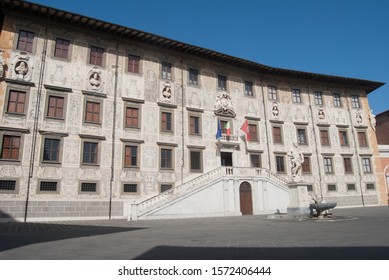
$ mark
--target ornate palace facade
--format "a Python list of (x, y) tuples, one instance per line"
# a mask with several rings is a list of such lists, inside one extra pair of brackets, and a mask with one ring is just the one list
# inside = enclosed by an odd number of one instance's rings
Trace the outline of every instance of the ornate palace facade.
[(367, 94), (383, 85), (377, 82), (274, 68), (129, 28), (75, 14), (22, 1), (2, 0), (0, 47), (1, 51), (0, 122), (0, 219), (34, 219), (137, 218), (196, 217), (272, 213), (285, 210), (289, 203), (288, 184), (292, 179), (291, 166), (287, 153), (296, 141), (304, 159), (301, 168), (301, 177), (308, 190), (342, 206), (380, 205), (387, 203), (375, 134), (374, 117), (370, 117)]

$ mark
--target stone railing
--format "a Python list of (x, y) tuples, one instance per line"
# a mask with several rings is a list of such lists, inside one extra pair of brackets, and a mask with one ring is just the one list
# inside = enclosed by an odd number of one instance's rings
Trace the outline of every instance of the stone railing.
[(265, 177), (283, 186), (289, 183), (289, 181), (281, 177), (277, 174), (269, 170), (261, 168), (241, 167), (219, 167), (211, 171), (201, 175), (180, 185), (163, 192), (153, 197), (147, 199), (136, 204), (132, 204), (131, 214), (132, 220), (136, 220), (139, 217), (157, 208), (182, 196), (224, 177), (250, 178), (261, 177)]

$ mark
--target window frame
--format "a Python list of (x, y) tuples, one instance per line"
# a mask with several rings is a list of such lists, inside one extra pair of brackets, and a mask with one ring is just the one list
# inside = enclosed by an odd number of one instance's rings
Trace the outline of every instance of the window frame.
[[(327, 192), (337, 192), (337, 185), (335, 184), (327, 184)], [(334, 189), (330, 189), (330, 185), (332, 187), (333, 185)]]
[[(160, 146), (159, 149), (159, 166), (160, 170), (173, 170), (175, 169), (174, 152), (174, 147), (172, 146)], [(162, 163), (163, 161), (163, 156), (162, 154), (163, 150), (168, 151), (170, 151), (170, 164), (168, 164), (165, 166), (164, 167)], [(169, 158), (166, 159), (169, 160)]]
[[(274, 125), (272, 127), (272, 136), (273, 144), (283, 144), (283, 131), (282, 126)], [(280, 131), (279, 135), (280, 139), (280, 141), (275, 141), (276, 137), (275, 136), (274, 129), (279, 129)]]
[(334, 107), (340, 108), (342, 107), (341, 96), (339, 93), (333, 93), (333, 103)]
[[(346, 157), (343, 157), (343, 163), (344, 173), (347, 174), (354, 174), (354, 170), (353, 165), (352, 157), (348, 156), (344, 156)], [(348, 161), (350, 162), (347, 162)]]
[[(71, 40), (57, 37), (54, 39), (54, 43), (52, 57), (56, 59), (59, 59), (69, 61), (71, 56)], [(67, 53), (66, 58), (63, 54), (64, 51), (61, 47), (60, 52), (62, 54), (58, 55), (57, 52), (57, 46), (59, 41), (68, 43), (67, 48)]]
[(304, 162), (302, 164), (301, 168), (302, 174), (312, 174), (311, 163), (311, 156), (309, 155), (304, 155)]
[(169, 80), (169, 81), (173, 80), (173, 67), (172, 63), (166, 62), (162, 62), (161, 65), (161, 78), (165, 80)]
[[(59, 194), (60, 192), (60, 181), (54, 180), (50, 180), (51, 179), (47, 180), (38, 180), (38, 184), (37, 193), (40, 194)], [(41, 191), (42, 183), (56, 183), (56, 190), (54, 191), (46, 190), (42, 190)]]
[[(191, 113), (189, 113), (188, 116), (188, 132), (190, 136), (202, 136), (202, 118), (201, 114)], [(192, 124), (192, 119), (198, 119), (198, 132), (196, 132), (196, 123)]]
[(268, 100), (277, 101), (278, 99), (278, 91), (276, 86), (268, 86)]
[[(159, 185), (159, 189), (160, 193), (165, 192), (169, 190), (174, 188), (174, 183), (160, 183)], [(162, 191), (163, 186), (168, 187), (166, 190)]]
[[(45, 119), (54, 120), (63, 121), (65, 120), (67, 105), (67, 96), (63, 94), (52, 92), (47, 92), (46, 94), (46, 98), (45, 115)], [(63, 99), (62, 116), (60, 117), (53, 116), (49, 116), (50, 108), (50, 98), (52, 97), (57, 98), (61, 98)], [(57, 110), (57, 107), (55, 107), (55, 110)]]
[[(84, 180), (79, 182), (79, 194), (83, 194), (90, 195), (98, 194), (100, 191), (100, 186), (98, 181), (84, 181)], [(94, 187), (96, 187), (95, 191), (88, 191), (82, 190), (83, 184), (93, 184), (97, 185)]]
[[(356, 188), (356, 184), (354, 183), (346, 183), (346, 188), (347, 192), (352, 192), (357, 190)], [(351, 187), (352, 186), (354, 187)]]
[[(101, 141), (94, 139), (85, 138), (80, 142), (82, 143), (81, 150), (81, 165), (84, 166), (100, 166), (100, 161), (101, 155), (100, 151), (101, 147)], [(87, 144), (87, 143), (91, 144), (95, 144), (97, 145), (96, 149), (98, 150), (93, 154), (95, 154), (96, 160), (92, 162), (90, 161), (85, 161), (85, 156), (84, 158), (85, 152), (85, 144)]]
[(217, 90), (222, 91), (227, 91), (228, 87), (227, 82), (228, 81), (227, 76), (222, 75), (218, 75), (217, 78)]
[(292, 89), (292, 102), (296, 104), (301, 104), (302, 102), (301, 90), (299, 89)]
[[(200, 149), (189, 149), (189, 169), (191, 173), (202, 173), (203, 171), (203, 151)], [(198, 153), (199, 155), (199, 167), (198, 169), (194, 169), (192, 163), (192, 153)]]
[[(123, 168), (128, 169), (139, 169), (140, 167), (140, 145), (135, 143), (127, 142), (123, 144)], [(132, 158), (133, 156), (132, 151), (131, 149), (130, 158), (130, 164), (127, 164), (127, 148), (136, 148), (136, 157), (135, 159), (136, 163), (134, 166), (132, 163)]]
[(350, 99), (351, 98), (352, 109), (353, 108), (357, 109), (361, 108), (361, 104), (359, 98), (359, 96), (357, 95), (351, 95)]
[(347, 129), (340, 129), (338, 130), (339, 142), (340, 146), (350, 146), (348, 131)]
[(334, 174), (334, 167), (332, 157), (325, 156), (324, 158), (323, 156), (323, 161), (324, 173), (327, 174)]
[[(253, 122), (248, 122), (248, 129), (250, 137), (249, 143), (250, 142), (260, 142), (259, 133), (258, 127), (259, 127), (257, 123)], [(255, 127), (254, 131), (252, 131), (252, 128)]]
[[(83, 122), (84, 124), (101, 126), (102, 124), (103, 105), (103, 101), (101, 100), (89, 98), (85, 98), (84, 105), (84, 111)], [(88, 103), (99, 104), (99, 111), (98, 116), (99, 120), (96, 122), (92, 120), (93, 121), (88, 121), (87, 118), (88, 110), (87, 112)], [(93, 110), (92, 115), (93, 117), (95, 113), (95, 112)]]
[[(132, 54), (128, 54), (127, 57), (127, 71), (128, 73), (137, 74), (141, 74), (141, 57), (138, 55)], [(133, 62), (133, 63), (130, 62), (134, 61)]]
[[(36, 40), (36, 36), (35, 32), (29, 31), (22, 29), (20, 29), (17, 36), (15, 45), (14, 45), (16, 50), (25, 52), (30, 53), (34, 53), (35, 51)], [(26, 42), (26, 46), (23, 48), (22, 49), (19, 45), (21, 41), (21, 33), (24, 32), (28, 35), (29, 35), (33, 34), (32, 42)], [(27, 43), (28, 45), (30, 43), (31, 47), (31, 51), (27, 46)], [(28, 41), (28, 36), (26, 37)]]
[[(19, 162), (22, 160), (23, 150), (23, 135), (24, 134), (7, 131), (2, 131), (0, 134), (0, 139), (1, 143), (0, 148), (0, 161), (15, 162)], [(12, 151), (17, 148), (14, 148), (11, 144), (11, 149), (9, 153), (12, 156), (5, 158), (3, 157), (4, 147), (4, 141), (5, 137), (18, 138), (19, 138), (19, 141), (17, 149), (17, 158), (13, 158), (12, 155)]]
[[(137, 129), (137, 130), (141, 128), (141, 106), (130, 103), (125, 103), (124, 110), (124, 128), (129, 129)], [(129, 117), (127, 113), (128, 113), (128, 109), (135, 110), (137, 110), (137, 125), (128, 125), (128, 119), (132, 120), (134, 119), (136, 119), (132, 116)]]
[(194, 68), (189, 68), (188, 71), (188, 85), (190, 86), (199, 87), (199, 70)]
[(254, 86), (252, 81), (245, 81), (244, 84), (244, 93), (246, 97), (254, 97)]
[[(307, 128), (303, 127), (297, 127), (296, 129), (297, 143), (300, 145), (309, 145), (307, 132)], [(300, 134), (300, 132), (303, 132), (303, 134)], [(301, 137), (302, 135), (302, 139)]]
[[(5, 101), (5, 106), (4, 110), (5, 114), (12, 115), (26, 116), (27, 112), (28, 100), (28, 95), (29, 95), (27, 91), (22, 89), (12, 87), (7, 90), (7, 97)], [(18, 94), (17, 95), (17, 98), (15, 107), (15, 111), (10, 111), (10, 103), (15, 101), (12, 101), (13, 97), (10, 96), (14, 93)], [(24, 95), (23, 108), (22, 112), (19, 112), (18, 109), (19, 103), (23, 103), (19, 101), (19, 94), (20, 94), (23, 93)]]
[[(275, 167), (276, 167), (275, 169), (277, 173), (282, 174), (286, 174), (286, 170), (285, 155), (281, 155), (277, 154), (275, 156)], [(278, 161), (278, 159), (282, 159), (282, 164), (282, 165), (280, 164), (281, 162)], [(279, 170), (279, 167), (282, 167), (282, 170)]]
[[(251, 152), (249, 153), (250, 167), (255, 168), (262, 168), (262, 160), (261, 153), (255, 152)], [(253, 157), (258, 157), (258, 166), (255, 166), (253, 159)]]
[[(161, 133), (165, 133), (174, 134), (175, 129), (174, 128), (174, 110), (162, 109), (160, 111), (160, 131)], [(164, 114), (168, 114), (166, 116), (170, 115), (170, 123), (171, 129), (168, 129), (168, 125), (169, 121), (166, 117), (166, 121), (164, 121), (164, 117), (163, 116)], [(166, 123), (166, 125), (163, 124)]]
[[(329, 131), (328, 129), (319, 129), (320, 140), (321, 146), (323, 146), (330, 147), (331, 145)], [(328, 137), (324, 138), (326, 137), (322, 137), (322, 132), (326, 132), (326, 136)], [(327, 139), (327, 143), (323, 143), (323, 139)]]
[[(44, 164), (61, 164), (62, 160), (62, 154), (63, 148), (62, 150), (63, 145), (61, 137), (51, 136), (52, 135), (42, 136), (41, 160), (41, 163)], [(58, 145), (58, 149), (57, 154), (58, 159), (56, 160), (45, 159), (45, 148), (46, 140), (52, 140), (59, 141)]]
[[(139, 184), (136, 182), (123, 182), (121, 189), (121, 194), (124, 195), (139, 195), (140, 191), (139, 188)], [(133, 185), (132, 188), (135, 184), (136, 188), (136, 191), (134, 192), (125, 192), (125, 186), (128, 185)]]
[[(363, 148), (367, 148), (369, 145), (366, 131), (357, 131), (357, 135), (358, 143), (359, 147)], [(363, 138), (361, 142), (361, 137), (359, 136), (363, 135)]]
[(3, 177), (0, 180), (0, 184), (2, 184), (4, 182), (14, 182), (14, 189), (12, 190), (0, 189), (0, 194), (18, 194), (19, 192), (19, 178), (15, 178)]
[(370, 157), (362, 157), (361, 160), (362, 166), (362, 170), (364, 174), (369, 174), (373, 173), (373, 169), (372, 162)]
[(323, 95), (321, 91), (315, 91), (314, 94), (314, 104), (317, 106), (323, 106), (324, 102), (323, 101)]
[[(89, 48), (89, 55), (88, 64), (97, 66), (102, 67), (104, 67), (105, 58), (105, 54), (106, 52), (104, 48), (96, 46), (97, 45), (91, 45)], [(94, 55), (95, 53), (98, 54), (100, 53), (97, 51), (101, 51), (101, 57), (98, 57), (98, 55), (95, 55), (95, 58)], [(100, 63), (98, 63), (99, 61), (99, 59), (101, 59)]]

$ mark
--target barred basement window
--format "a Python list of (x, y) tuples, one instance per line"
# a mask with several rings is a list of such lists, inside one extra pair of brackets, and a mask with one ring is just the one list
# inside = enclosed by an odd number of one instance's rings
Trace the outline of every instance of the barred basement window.
[(96, 192), (97, 190), (97, 183), (81, 183), (81, 192)]
[(123, 187), (123, 193), (137, 193), (137, 184), (124, 184)]
[(0, 191), (15, 191), (16, 187), (16, 181), (10, 180), (0, 180)]
[(347, 184), (347, 191), (355, 191), (356, 189), (355, 184)]
[(369, 190), (375, 190), (375, 186), (374, 183), (367, 183), (366, 185), (366, 189)]
[(337, 191), (336, 190), (336, 185), (335, 184), (331, 184), (327, 186), (329, 192)]
[(43, 192), (56, 192), (57, 190), (57, 182), (40, 182), (40, 191)]
[(161, 184), (161, 193), (166, 191), (172, 188), (172, 185), (170, 184)]
[(309, 192), (313, 192), (313, 186), (311, 185), (307, 185), (307, 191)]

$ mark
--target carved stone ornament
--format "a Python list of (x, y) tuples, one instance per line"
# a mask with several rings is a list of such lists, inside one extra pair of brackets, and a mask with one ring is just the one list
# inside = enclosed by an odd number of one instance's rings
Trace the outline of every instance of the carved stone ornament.
[(217, 97), (214, 106), (214, 110), (215, 114), (219, 114), (229, 116), (235, 117), (236, 115), (236, 113), (234, 111), (234, 107), (232, 103), (231, 97), (230, 97), (229, 93), (225, 92), (220, 92)]
[(277, 119), (279, 118), (279, 111), (278, 104), (277, 102), (273, 102), (272, 105), (271, 112), (273, 117)]
[(362, 114), (360, 111), (357, 111), (356, 114), (356, 123), (359, 125), (361, 125), (363, 121)]
[(318, 117), (320, 121), (324, 121), (325, 119), (325, 112), (323, 107), (319, 107), (318, 110)]
[(93, 90), (100, 91), (102, 87), (103, 84), (100, 70), (95, 68), (92, 68), (88, 73), (88, 78), (87, 76), (88, 82), (88, 88)]
[(173, 104), (174, 102), (173, 90), (172, 86), (170, 82), (162, 82), (160, 88), (160, 101), (163, 102)]
[(370, 110), (369, 117), (370, 124), (373, 131), (375, 131), (376, 123), (376, 117), (374, 113), (373, 115), (373, 110)]
[(22, 80), (27, 81), (31, 81), (32, 77), (32, 72), (33, 68), (31, 59), (27, 53), (25, 52), (20, 52), (13, 57), (11, 64), (11, 71), (10, 75), (12, 79)]
[(3, 55), (4, 51), (2, 50), (0, 50), (0, 80), (3, 77), (4, 73), (4, 60)]

